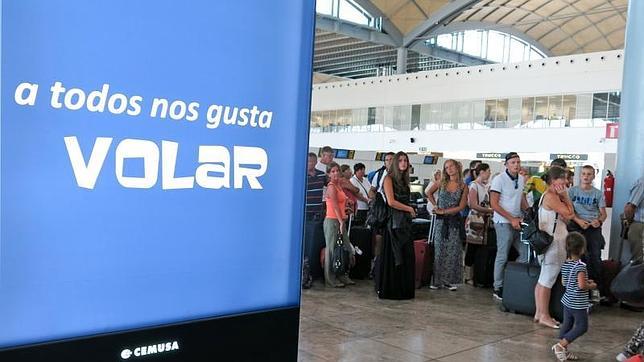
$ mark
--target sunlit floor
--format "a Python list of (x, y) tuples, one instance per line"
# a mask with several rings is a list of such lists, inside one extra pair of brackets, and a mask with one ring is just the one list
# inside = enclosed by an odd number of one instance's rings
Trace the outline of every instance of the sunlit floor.
[[(555, 361), (549, 346), (556, 342), (557, 331), (534, 324), (530, 317), (501, 312), (491, 295), (491, 290), (464, 286), (454, 293), (446, 290), (433, 291), (426, 288), (417, 291), (416, 299), (411, 301), (398, 301), (380, 300), (373, 294), (373, 281), (357, 281), (358, 285), (340, 289), (325, 288), (321, 282), (317, 281), (313, 288), (303, 291), (301, 315), (299, 354), (299, 361), (538, 361)], [(585, 361), (615, 361), (615, 356), (630, 337), (644, 317), (644, 313), (626, 311), (616, 307), (600, 307), (591, 315), (589, 331), (569, 348)]]

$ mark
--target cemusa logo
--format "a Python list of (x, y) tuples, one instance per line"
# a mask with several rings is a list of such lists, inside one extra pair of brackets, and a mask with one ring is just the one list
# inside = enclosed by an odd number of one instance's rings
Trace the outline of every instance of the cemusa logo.
[(125, 360), (133, 356), (138, 357), (179, 350), (179, 346), (177, 341), (170, 342), (162, 343), (151, 345), (137, 347), (133, 350), (125, 348), (121, 353), (121, 358)]

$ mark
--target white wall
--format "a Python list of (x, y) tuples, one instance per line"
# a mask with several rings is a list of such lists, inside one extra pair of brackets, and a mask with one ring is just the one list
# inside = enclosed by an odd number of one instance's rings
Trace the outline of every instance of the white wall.
[(367, 107), (432, 103), (530, 96), (587, 93), (622, 89), (623, 50), (547, 58), (542, 60), (511, 64), (498, 64), (433, 71), (321, 84), (313, 86), (312, 99), (312, 111), (361, 108)]
[[(616, 153), (616, 140), (604, 140), (605, 132), (604, 128), (556, 128), (534, 129), (498, 129), (472, 130), (419, 131), (406, 131), (367, 133), (312, 133), (309, 142), (310, 147), (321, 147), (327, 145), (337, 148), (358, 150), (424, 152), (461, 152), (474, 153), (474, 156), (462, 155), (463, 158), (474, 157), (476, 152), (507, 152), (512, 151), (538, 153), (566, 153), (601, 153), (602, 164), (604, 159), (603, 153)], [(414, 138), (415, 142), (411, 143), (409, 138)]]
[[(313, 87), (312, 111), (446, 102), (549, 95), (589, 93), (622, 89), (623, 50), (549, 58), (542, 60), (506, 65), (499, 64), (473, 67), (468, 67), (323, 84)], [(327, 145), (337, 148), (374, 151), (443, 152), (446, 157), (461, 159), (475, 159), (477, 152), (505, 152), (514, 151), (522, 153), (522, 160), (549, 161), (549, 153), (580, 153), (589, 155), (589, 162), (601, 170), (604, 166), (606, 155), (616, 153), (617, 141), (613, 139), (605, 140), (605, 128), (498, 128), (490, 129), (431, 131), (358, 132), (344, 133), (310, 133), (310, 147), (321, 147)]]

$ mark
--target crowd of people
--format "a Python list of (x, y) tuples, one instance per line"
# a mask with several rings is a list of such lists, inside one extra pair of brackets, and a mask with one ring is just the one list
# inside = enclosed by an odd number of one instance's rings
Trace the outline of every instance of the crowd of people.
[[(530, 177), (522, 166), (519, 154), (511, 151), (505, 155), (504, 171), (492, 177), (489, 164), (474, 159), (464, 172), (461, 163), (452, 159), (446, 160), (425, 189), (429, 212), (435, 216), (431, 240), (434, 245), (433, 277), (429, 287), (434, 290), (444, 288), (454, 292), (472, 275), (464, 266), (471, 266), (476, 250), (486, 243), (496, 243), (493, 277), (493, 298), (503, 300), (505, 267), (513, 254), (518, 262), (533, 263), (532, 252), (520, 237), (527, 213), (536, 209), (539, 230), (552, 236), (552, 243), (538, 257), (540, 273), (534, 292), (536, 310), (533, 322), (561, 331), (561, 340), (551, 348), (559, 360), (575, 360), (575, 356), (566, 347), (587, 330), (589, 300), (602, 297), (595, 292), (601, 281), (601, 250), (606, 245), (600, 229), (607, 217), (603, 192), (592, 186), (596, 171), (591, 165), (583, 166), (578, 185), (574, 185), (565, 160), (555, 159), (545, 173)], [(371, 216), (369, 209), (382, 202), (388, 210), (388, 222), (371, 226), (374, 234), (372, 272), (378, 297), (388, 299), (410, 299), (415, 297), (415, 263), (412, 228), (416, 210), (410, 203), (410, 162), (406, 152), (386, 153), (383, 167), (371, 172), (369, 182), (364, 164), (358, 163), (351, 167), (333, 162), (333, 149), (329, 146), (322, 148), (319, 162), (315, 153), (309, 153), (306, 216), (305, 264), (314, 276), (323, 274), (326, 286), (336, 288), (354, 284), (345, 271), (335, 275), (332, 266), (334, 244), (341, 240), (351, 266), (355, 261), (356, 249), (347, 237), (347, 221), (351, 215), (354, 225), (364, 225)], [(642, 240), (644, 236), (644, 177), (632, 187), (629, 200), (624, 209), (624, 218), (630, 225), (628, 238), (634, 260), (642, 259)], [(557, 321), (550, 314), (549, 307), (552, 288), (559, 278), (566, 289), (563, 299), (564, 321)], [(325, 264), (318, 267), (317, 256), (325, 246)], [(639, 339), (632, 343), (641, 347), (641, 330)]]

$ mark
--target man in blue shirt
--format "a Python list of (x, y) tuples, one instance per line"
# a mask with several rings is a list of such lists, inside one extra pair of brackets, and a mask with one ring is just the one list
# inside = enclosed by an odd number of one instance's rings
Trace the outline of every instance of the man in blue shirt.
[(644, 219), (644, 176), (639, 178), (631, 188), (628, 200), (624, 208), (624, 218), (631, 223), (630, 224), (628, 235), (628, 240), (631, 248), (632, 260), (637, 261), (643, 261)]
[(589, 278), (600, 283), (601, 269), (601, 250), (605, 245), (601, 226), (607, 217), (605, 199), (602, 191), (592, 186), (592, 183), (595, 177), (595, 170), (593, 166), (586, 165), (582, 167), (580, 178), (581, 185), (571, 187), (568, 191), (571, 200), (575, 211), (575, 216), (572, 223), (569, 224), (568, 230), (580, 232), (585, 238), (587, 243), (587, 254), (582, 258), (588, 267)]
[[(304, 265), (308, 264), (310, 269), (310, 274), (313, 279), (322, 276), (322, 269), (320, 263), (320, 252), (325, 244), (322, 224), (324, 219), (323, 196), (323, 189), (327, 181), (326, 174), (316, 169), (317, 157), (315, 153), (308, 153), (307, 172), (306, 205), (305, 215), (306, 217), (304, 241)], [(307, 281), (303, 280), (303, 287), (307, 288), (311, 286)]]

